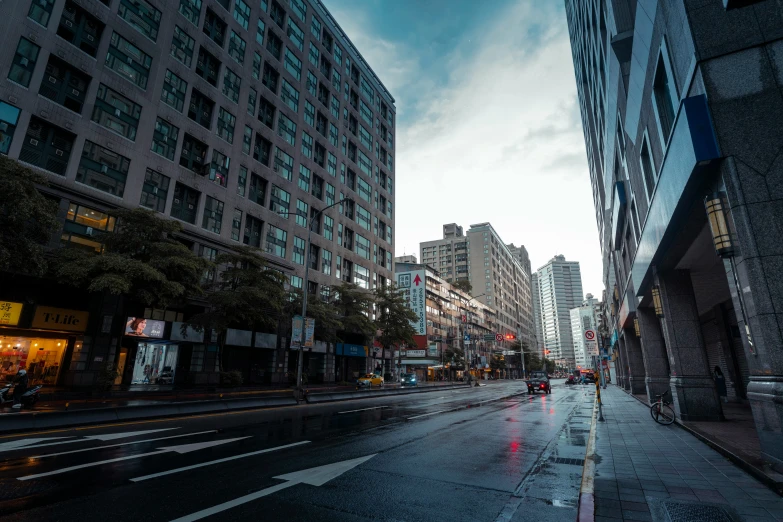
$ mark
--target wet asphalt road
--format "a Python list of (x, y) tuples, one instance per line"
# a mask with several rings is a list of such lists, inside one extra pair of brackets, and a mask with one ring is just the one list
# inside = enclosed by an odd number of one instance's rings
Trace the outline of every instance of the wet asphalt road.
[(0, 516), (5, 521), (110, 521), (233, 520), (350, 521), (368, 520), (419, 521), (574, 520), (594, 396), (592, 387), (568, 387), (554, 380), (551, 395), (528, 396), (523, 381), (499, 381), (480, 387), (371, 399), (24, 434), (0, 437)]

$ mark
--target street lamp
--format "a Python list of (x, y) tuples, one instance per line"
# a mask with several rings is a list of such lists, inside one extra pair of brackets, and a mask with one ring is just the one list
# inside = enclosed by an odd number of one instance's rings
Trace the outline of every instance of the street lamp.
[[(303, 347), (305, 340), (306, 318), (307, 307), (309, 291), (309, 271), (311, 242), (312, 226), (315, 221), (315, 218), (323, 214), (323, 212), (346, 201), (355, 201), (350, 197), (338, 201), (320, 210), (316, 210), (309, 219), (308, 226), (308, 234), (305, 252), (305, 271), (303, 287), (302, 308), (301, 316), (302, 317), (298, 355), (295, 397), (297, 401), (301, 401), (304, 396), (302, 386), (303, 356)], [(285, 214), (291, 214), (291, 211), (284, 211)], [(282, 214), (278, 210), (277, 214)]]

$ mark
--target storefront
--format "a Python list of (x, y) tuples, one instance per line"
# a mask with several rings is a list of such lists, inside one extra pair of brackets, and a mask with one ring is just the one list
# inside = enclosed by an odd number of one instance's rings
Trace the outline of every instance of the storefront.
[[(89, 313), (82, 311), (41, 306), (35, 306), (35, 311), (24, 319), (25, 304), (16, 302), (0, 301), (0, 381), (7, 381), (12, 379), (20, 369), (26, 369), (30, 378), (30, 383), (53, 386), (57, 385), (66, 362), (66, 355), (81, 348), (84, 336), (78, 335), (86, 330)], [(20, 322), (27, 322), (30, 328), (20, 328)]]
[[(129, 384), (144, 389), (148, 386), (173, 386), (176, 377), (179, 348), (178, 342), (170, 340), (171, 330), (171, 324), (165, 321), (149, 319), (141, 317), (127, 317), (123, 343), (118, 359), (118, 371), (121, 367), (123, 372), (126, 376), (130, 374)], [(128, 354), (131, 354), (131, 366), (127, 368)]]
[(342, 381), (353, 382), (362, 375), (368, 372), (367, 367), (368, 346), (340, 343), (336, 344), (337, 370), (337, 382)]

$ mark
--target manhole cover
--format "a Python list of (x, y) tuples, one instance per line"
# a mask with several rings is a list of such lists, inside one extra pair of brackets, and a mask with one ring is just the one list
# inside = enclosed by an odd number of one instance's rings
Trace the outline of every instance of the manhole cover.
[(670, 501), (664, 501), (663, 505), (671, 522), (689, 522), (693, 521), (706, 522), (735, 522), (736, 519), (722, 507), (716, 505), (712, 505), (685, 503)]
[(563, 464), (579, 466), (584, 466), (584, 459), (568, 458), (554, 458), (549, 461), (556, 464)]

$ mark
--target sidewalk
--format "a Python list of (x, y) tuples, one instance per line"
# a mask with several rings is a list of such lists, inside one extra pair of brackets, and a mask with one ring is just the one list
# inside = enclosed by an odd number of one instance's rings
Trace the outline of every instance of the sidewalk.
[(647, 407), (612, 384), (602, 392), (604, 422), (597, 422), (596, 435), (594, 492), (595, 500), (595, 520), (599, 522), (612, 522), (624, 520), (656, 520), (775, 521), (783, 521), (783, 499), (757, 480), (737, 467), (708, 445), (678, 426), (663, 426), (654, 422)]

